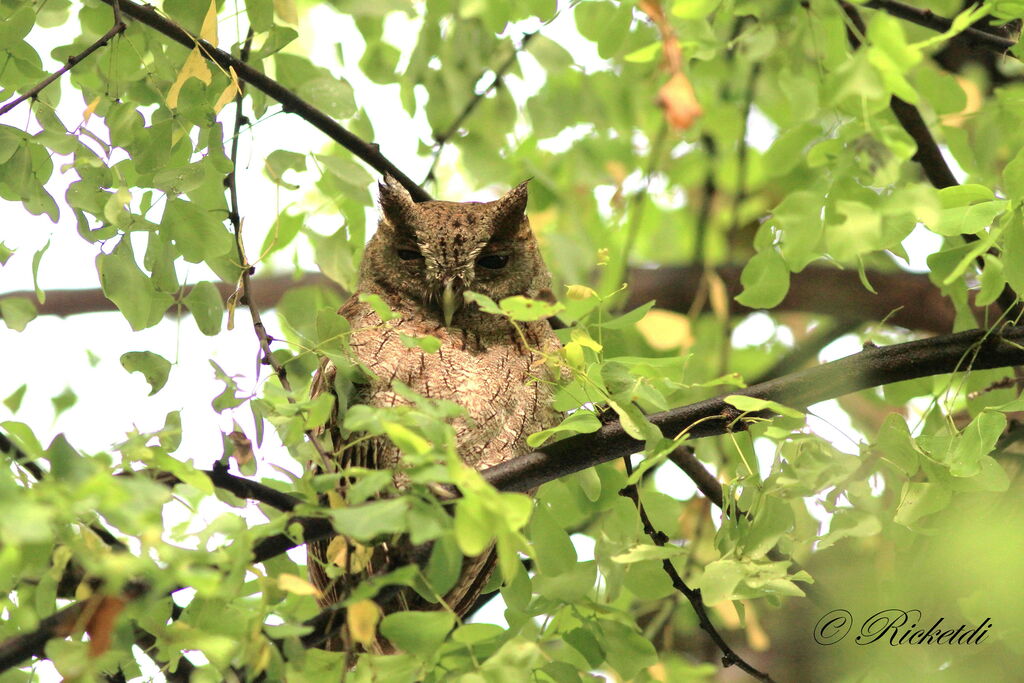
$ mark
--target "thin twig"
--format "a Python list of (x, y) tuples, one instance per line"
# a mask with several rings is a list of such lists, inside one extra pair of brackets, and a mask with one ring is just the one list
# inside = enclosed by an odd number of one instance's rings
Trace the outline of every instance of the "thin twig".
[(300, 97), (294, 92), (232, 55), (193, 35), (177, 24), (162, 16), (152, 6), (143, 6), (128, 0), (102, 0), (109, 5), (119, 2), (124, 14), (154, 29), (190, 50), (198, 46), (203, 57), (214, 62), (226, 71), (232, 67), (239, 78), (280, 103), (285, 111), (296, 114), (382, 174), (389, 174), (407, 189), (416, 202), (431, 200), (431, 196), (380, 153), (378, 145), (366, 142), (349, 131), (328, 115)]
[[(705, 631), (722, 653), (722, 665), (727, 668), (734, 665), (758, 680), (769, 682), (773, 680), (769, 675), (755, 668), (738, 655), (726, 642), (710, 620), (700, 589), (689, 587), (680, 575), (670, 559), (666, 558), (662, 560), (662, 568), (668, 576), (674, 588), (681, 593), (690, 603), (698, 619), (701, 628)], [(631, 500), (636, 507), (645, 532), (655, 545), (663, 548), (668, 542), (668, 536), (654, 527), (641, 502), (636, 484), (629, 484), (618, 493)], [(624, 455), (623, 459), (627, 475), (633, 474), (629, 455)]]
[[(505, 61), (494, 70), (494, 76), (487, 88), (476, 94), (468, 101), (463, 109), (444, 132), (434, 134), (436, 145), (431, 165), (424, 179), (422, 185), (435, 179), (435, 171), (444, 147), (458, 131), (480, 103), (490, 92), (501, 85), (504, 75), (512, 66), (521, 52), (526, 49), (529, 43), (540, 31), (535, 32), (524, 35), (519, 46), (515, 48)], [(483, 74), (473, 82), (478, 82)]]
[[(224, 180), (229, 196), (229, 210), (228, 217), (232, 226), (240, 271), (240, 300), (250, 311), (254, 330), (261, 349), (261, 363), (269, 365), (274, 371), (286, 393), (286, 398), (291, 405), (296, 403), (286, 369), (272, 353), (270, 346), (272, 340), (262, 321), (260, 312), (251, 295), (252, 287), (251, 276), (255, 269), (247, 260), (242, 240), (242, 225), (237, 188), (237, 159), (241, 127), (246, 120), (243, 113), (244, 92), (240, 89), (235, 98), (235, 119), (230, 154), (231, 170)], [(322, 465), (326, 467), (330, 458), (312, 430), (307, 428), (304, 433), (320, 457)], [(254, 33), (251, 27), (240, 52), (240, 63), (245, 65), (250, 53)]]
[[(919, 164), (931, 184), (938, 189), (960, 185), (945, 160), (929, 128), (916, 107), (894, 95), (890, 98), (890, 107), (902, 127), (915, 141), (917, 149), (912, 159)], [(854, 49), (859, 49), (862, 36), (866, 35), (866, 27), (856, 7), (847, 2), (840, 0), (841, 7), (855, 28), (856, 32), (848, 26), (847, 35), (848, 41)], [(1024, 308), (1019, 303), (1017, 294), (1007, 283), (998, 297), (997, 303), (1008, 320), (1014, 321), (1020, 319)], [(962, 234), (962, 238), (967, 242), (977, 242), (980, 238), (975, 234)], [(980, 253), (975, 259), (980, 271), (984, 267), (984, 258)], [(993, 249), (988, 252), (998, 255)]]
[(119, 4), (120, 0), (110, 0), (114, 17), (114, 24), (106, 33), (81, 52), (67, 58), (65, 65), (57, 71), (44, 79), (19, 97), (0, 108), (0, 117), (26, 100), (36, 98), (40, 92), (94, 52), (100, 48), (107, 45), (109, 41), (126, 29), (126, 25), (122, 19)]
[[(893, 16), (941, 33), (948, 31), (952, 26), (951, 20), (936, 14), (927, 9), (921, 9), (891, 0), (870, 0), (863, 5), (869, 8), (881, 10)], [(1001, 55), (1017, 57), (1009, 51), (1016, 45), (1017, 41), (984, 30), (971, 27), (966, 29), (953, 38), (975, 46), (984, 48)]]

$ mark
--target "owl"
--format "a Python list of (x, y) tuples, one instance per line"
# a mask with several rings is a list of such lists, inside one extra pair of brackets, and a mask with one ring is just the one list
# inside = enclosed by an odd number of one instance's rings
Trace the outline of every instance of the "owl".
[[(453, 401), (464, 409), (465, 415), (452, 420), (460, 459), (479, 471), (528, 452), (527, 435), (557, 424), (562, 416), (551, 407), (552, 383), (544, 370), (543, 356), (558, 351), (559, 343), (548, 320), (513, 324), (507, 319), (484, 312), (462, 296), (467, 290), (484, 294), (496, 301), (515, 295), (552, 301), (551, 279), (526, 216), (527, 185), (522, 183), (497, 200), (487, 203), (434, 201), (416, 203), (399, 183), (388, 176), (379, 185), (380, 225), (366, 247), (355, 293), (338, 312), (350, 322), (350, 346), (357, 360), (371, 372), (348, 402), (391, 407), (408, 402), (391, 388), (397, 379), (424, 397)], [(376, 545), (369, 560), (360, 559), (358, 571), (343, 571), (339, 577), (329, 578), (325, 566), (365, 550), (345, 540), (346, 552), (338, 553), (338, 542), (322, 541), (309, 544), (309, 572), (324, 607), (338, 602), (361, 579), (388, 566), (388, 547)], [(338, 467), (358, 466), (395, 471), (395, 485), (404, 487), (401, 452), (386, 438), (359, 439), (359, 434), (342, 435), (336, 415), (326, 425)], [(478, 557), (465, 559), (459, 581), (443, 598), (449, 607), (461, 617), (474, 605), (496, 564), (493, 547)], [(334, 391), (336, 367), (324, 358), (313, 380), (312, 395)], [(442, 608), (407, 589), (389, 610)], [(359, 300), (359, 294), (379, 295), (397, 316), (384, 323), (371, 306)], [(440, 340), (440, 349), (432, 353), (403, 344), (400, 334), (416, 337), (430, 335)], [(343, 633), (329, 643), (331, 650), (350, 646)], [(345, 497), (344, 478), (339, 493)]]

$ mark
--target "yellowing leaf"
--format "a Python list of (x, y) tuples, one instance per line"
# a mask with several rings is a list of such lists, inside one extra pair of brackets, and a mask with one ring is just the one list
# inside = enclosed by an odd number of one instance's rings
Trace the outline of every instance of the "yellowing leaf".
[(705, 281), (708, 287), (710, 305), (716, 319), (723, 323), (729, 319), (729, 297), (727, 289), (723, 280), (715, 271), (709, 270), (704, 273)]
[(598, 353), (602, 351), (603, 349), (602, 345), (595, 340), (584, 330), (578, 327), (574, 327), (571, 332), (571, 341), (576, 343), (583, 347), (588, 348)]
[(233, 67), (229, 67), (229, 73), (231, 81), (221, 94), (218, 99), (213, 108), (215, 114), (220, 112), (223, 107), (235, 98), (235, 96), (241, 94), (241, 90), (239, 84), (237, 75)]
[(319, 596), (320, 592), (314, 585), (298, 576), (292, 574), (284, 573), (278, 576), (278, 587), (283, 590), (298, 595), (305, 596), (314, 595)]
[(355, 603), (349, 606), (346, 615), (346, 621), (351, 635), (356, 641), (365, 646), (371, 645), (376, 638), (376, 628), (381, 616), (381, 610), (375, 602), (367, 599)]
[(584, 285), (569, 285), (567, 288), (567, 295), (569, 299), (578, 300), (584, 300), (592, 297), (596, 295), (596, 291), (591, 288)]
[(208, 86), (212, 79), (212, 75), (199, 49), (195, 47), (190, 53), (177, 78), (167, 94), (166, 102), (169, 108), (176, 109), (180, 92), (185, 83), (191, 78), (197, 78)]
[(681, 314), (657, 308), (649, 310), (646, 315), (636, 323), (637, 328), (651, 347), (660, 351), (665, 351), (680, 347), (687, 348), (693, 345), (694, 341), (690, 322), (688, 318)]
[(353, 541), (344, 536), (339, 535), (333, 538), (328, 547), (326, 555), (328, 560), (339, 567), (345, 568), (351, 573), (357, 573), (363, 571), (372, 559), (373, 549)]
[(210, 4), (202, 25), (200, 32), (200, 37), (216, 47), (218, 42), (217, 14), (216, 5), (216, 0), (211, 0)]
[(83, 122), (87, 122), (91, 116), (94, 112), (101, 100), (101, 99), (98, 95), (90, 102), (86, 108), (83, 113)]
[(273, 0), (275, 13), (283, 22), (298, 26), (298, 18), (294, 0)]

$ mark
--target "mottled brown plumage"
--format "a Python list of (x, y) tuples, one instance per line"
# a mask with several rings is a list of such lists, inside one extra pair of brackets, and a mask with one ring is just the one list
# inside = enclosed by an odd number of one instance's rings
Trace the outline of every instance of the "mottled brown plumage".
[[(528, 452), (527, 435), (558, 423), (560, 417), (551, 407), (551, 379), (542, 363), (542, 354), (557, 351), (558, 343), (547, 320), (520, 323), (518, 332), (507, 319), (481, 312), (475, 304), (463, 302), (463, 291), (476, 291), (496, 300), (515, 295), (551, 300), (550, 278), (526, 217), (527, 190), (525, 182), (492, 203), (431, 201), (417, 204), (397, 182), (388, 177), (380, 185), (381, 223), (366, 248), (356, 293), (338, 312), (351, 324), (350, 344), (357, 359), (372, 371), (373, 376), (349, 402), (381, 406), (401, 405), (407, 401), (391, 389), (397, 379), (425, 397), (454, 401), (466, 409), (467, 417), (453, 419), (459, 457), (478, 470)], [(331, 580), (325, 575), (328, 542), (309, 544), (310, 579), (322, 592), (321, 604), (334, 604), (365, 576), (388, 565), (388, 547), (376, 546), (366, 566)], [(345, 442), (334, 418), (325, 428), (330, 433), (339, 464), (396, 470), (396, 485), (404, 486), (400, 452), (388, 439), (372, 438), (342, 452)], [(461, 578), (444, 600), (460, 616), (474, 604), (495, 565), (494, 549), (465, 561)], [(336, 368), (325, 358), (313, 382), (313, 395), (333, 390)], [(371, 306), (358, 300), (359, 293), (378, 294), (399, 317), (384, 324)], [(430, 354), (402, 343), (400, 333), (413, 336), (432, 335), (441, 341), (440, 351)], [(429, 603), (410, 590), (404, 593), (392, 609), (438, 609), (440, 605)], [(343, 639), (334, 639), (332, 647), (341, 647)], [(349, 544), (348, 557), (358, 550)]]

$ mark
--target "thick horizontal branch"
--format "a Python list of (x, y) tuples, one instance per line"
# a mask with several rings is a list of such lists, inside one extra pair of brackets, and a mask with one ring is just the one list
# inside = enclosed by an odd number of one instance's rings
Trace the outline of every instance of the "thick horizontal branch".
[[(864, 288), (856, 271), (827, 266), (809, 266), (799, 273), (792, 274), (789, 291), (774, 311), (795, 311), (825, 315), (855, 321), (886, 321), (905, 328), (943, 334), (952, 330), (955, 313), (953, 306), (930, 281), (926, 275), (899, 271), (887, 272), (868, 270), (865, 275), (879, 293), (873, 294)], [(701, 286), (704, 269), (698, 266), (633, 267), (628, 274), (629, 297), (625, 307), (632, 308), (654, 299), (659, 307), (682, 313), (689, 313)], [(118, 310), (100, 289), (48, 289), (45, 304), (38, 304), (34, 291), (21, 291), (0, 295), (0, 299), (15, 297), (30, 299), (36, 306), (39, 314), (65, 317), (77, 314)], [(260, 310), (272, 308), (288, 290), (296, 287), (318, 285), (342, 291), (337, 284), (321, 274), (307, 273), (297, 278), (290, 275), (273, 275), (254, 279), (250, 297)], [(734, 297), (743, 290), (740, 280), (741, 266), (722, 266), (715, 270), (725, 284), (733, 314), (744, 315), (754, 310), (738, 304)], [(225, 302), (234, 292), (235, 285), (221, 282), (216, 285)], [(190, 288), (184, 288), (180, 295), (186, 296)], [(167, 313), (175, 313), (178, 307), (172, 307)]]
[[(1024, 327), (1010, 327), (999, 333), (976, 330), (888, 346), (869, 348), (855, 355), (730, 393), (772, 400), (798, 409), (867, 388), (910, 379), (960, 371), (988, 369), (1024, 364)], [(643, 449), (643, 443), (630, 437), (616, 420), (594, 433), (575, 436), (485, 470), (482, 475), (494, 486), (505, 491), (527, 491), (542, 484)], [(669, 437), (685, 431), (692, 438), (720, 435), (736, 428), (740, 415), (722, 396), (648, 416)], [(61, 635), (61, 629), (74, 620), (77, 603), (46, 618), (36, 631), (11, 638), (0, 646), (0, 672), (40, 652), (47, 639)], [(251, 482), (241, 484), (226, 473), (214, 473), (214, 482), (239, 494), (258, 498), (268, 495), (284, 508), (299, 502), (273, 489), (259, 489)], [(298, 544), (283, 534), (263, 540), (254, 547), (254, 562), (271, 558)], [(305, 517), (293, 520), (302, 526), (304, 539), (323, 538), (335, 533), (328, 519)], [(343, 613), (334, 609), (317, 617), (316, 638)], [(761, 412), (755, 417), (768, 417), (771, 413)]]
[[(976, 330), (882, 347), (872, 347), (854, 355), (730, 393), (774, 401), (798, 409), (864, 389), (906, 380), (959, 371), (990, 369), (1024, 364), (1024, 330), (1023, 326), (1007, 328), (1001, 333)], [(528, 491), (548, 482), (643, 449), (644, 444), (628, 435), (617, 420), (590, 434), (577, 435), (487, 469), (482, 474), (494, 487), (509, 491)], [(724, 401), (725, 395), (651, 415), (649, 419), (669, 438), (686, 431), (691, 439), (720, 435), (735, 427), (738, 411)], [(768, 417), (769, 412), (756, 417)]]
[(430, 195), (381, 154), (377, 145), (366, 142), (346, 129), (331, 117), (276, 81), (239, 59), (190, 33), (180, 26), (161, 15), (154, 7), (140, 5), (129, 0), (102, 0), (109, 5), (119, 4), (122, 13), (154, 29), (190, 50), (198, 46), (203, 56), (217, 64), (226, 71), (232, 67), (240, 79), (280, 103), (286, 112), (296, 114), (382, 174), (389, 174), (401, 183), (417, 202), (431, 200)]

